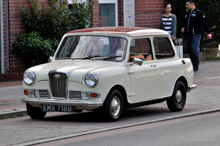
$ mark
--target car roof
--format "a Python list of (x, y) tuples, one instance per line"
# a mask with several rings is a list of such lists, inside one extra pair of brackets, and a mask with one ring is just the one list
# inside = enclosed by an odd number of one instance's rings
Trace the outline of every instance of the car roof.
[(68, 32), (67, 34), (83, 33), (94, 34), (113, 34), (124, 35), (131, 36), (148, 35), (169, 35), (166, 31), (159, 29), (153, 28), (137, 27), (96, 27), (92, 28), (89, 28), (76, 30)]

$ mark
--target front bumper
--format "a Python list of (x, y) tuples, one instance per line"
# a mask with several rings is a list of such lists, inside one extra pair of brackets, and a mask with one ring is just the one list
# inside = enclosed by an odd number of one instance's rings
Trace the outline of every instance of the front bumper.
[(103, 102), (87, 102), (83, 101), (83, 102), (72, 101), (68, 100), (69, 101), (57, 100), (51, 100), (43, 99), (45, 100), (40, 99), (30, 98), (25, 98), (20, 100), (24, 103), (27, 103), (40, 104), (38, 105), (42, 104), (57, 105), (61, 105), (76, 106), (85, 106), (94, 107), (92, 106), (96, 107), (104, 105), (103, 104)]
[(195, 84), (191, 85), (193, 86), (188, 87), (187, 92), (190, 92), (191, 90), (196, 88), (198, 86)]

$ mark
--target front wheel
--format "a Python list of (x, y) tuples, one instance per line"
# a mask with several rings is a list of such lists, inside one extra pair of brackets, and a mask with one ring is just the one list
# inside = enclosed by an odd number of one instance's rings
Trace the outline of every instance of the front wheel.
[(43, 112), (42, 113), (41, 108), (31, 106), (30, 104), (26, 103), (27, 112), (29, 116), (33, 119), (40, 119), (44, 118), (47, 112)]
[(167, 100), (167, 105), (171, 112), (172, 111), (180, 111), (184, 108), (186, 100), (186, 88), (183, 82), (182, 81), (178, 81), (175, 86), (174, 89), (172, 96)]
[(105, 119), (105, 120), (110, 121), (114, 121), (118, 120), (122, 112), (123, 108), (123, 98), (121, 92), (118, 90), (112, 90), (107, 97), (106, 101), (104, 102), (103, 109), (103, 115)]

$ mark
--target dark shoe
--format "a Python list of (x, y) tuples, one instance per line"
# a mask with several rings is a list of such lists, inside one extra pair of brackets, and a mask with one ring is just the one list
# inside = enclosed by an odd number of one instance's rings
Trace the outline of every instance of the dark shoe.
[(194, 71), (198, 71), (198, 68), (194, 68)]

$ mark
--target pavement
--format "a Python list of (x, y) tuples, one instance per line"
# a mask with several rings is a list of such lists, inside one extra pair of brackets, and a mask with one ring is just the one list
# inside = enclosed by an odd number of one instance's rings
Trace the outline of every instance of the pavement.
[(23, 91), (22, 81), (11, 81), (7, 82), (0, 82), (0, 119), (16, 117), (27, 115), (26, 106), (25, 104), (21, 102), (21, 99), (25, 97)]
[[(201, 97), (199, 98), (203, 100), (198, 101), (198, 98), (193, 98), (187, 99), (189, 104), (197, 104), (194, 109), (196, 109), (193, 111), (192, 109), (191, 113), (195, 113), (196, 111), (196, 114), (203, 113), (206, 111), (209, 112), (214, 111), (218, 111), (220, 108), (220, 104), (219, 106), (220, 100), (219, 96), (220, 78), (220, 61), (206, 61), (200, 63), (200, 66), (198, 71), (194, 73), (194, 83), (197, 84), (197, 88), (204, 89), (201, 87), (208, 87), (206, 88), (207, 90), (209, 86), (210, 87), (209, 92), (211, 93), (207, 93), (201, 94), (201, 91), (198, 89), (194, 89), (193, 93), (189, 92), (189, 96), (199, 96)], [(16, 117), (23, 116), (27, 115), (26, 106), (25, 104), (21, 102), (21, 99), (25, 97), (23, 93), (22, 81), (12, 81), (8, 82), (0, 82), (0, 119), (11, 118)]]

